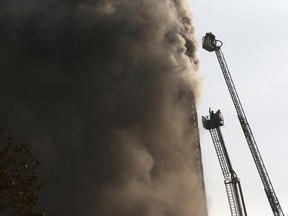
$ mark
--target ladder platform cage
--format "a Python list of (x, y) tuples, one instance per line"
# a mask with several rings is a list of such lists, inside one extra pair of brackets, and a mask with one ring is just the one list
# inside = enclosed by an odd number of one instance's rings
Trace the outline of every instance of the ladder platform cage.
[(212, 129), (217, 128), (224, 125), (224, 121), (223, 116), (220, 111), (221, 110), (219, 110), (214, 113), (213, 111), (209, 110), (210, 115), (204, 117), (203, 115), (202, 118), (203, 127), (208, 130)]

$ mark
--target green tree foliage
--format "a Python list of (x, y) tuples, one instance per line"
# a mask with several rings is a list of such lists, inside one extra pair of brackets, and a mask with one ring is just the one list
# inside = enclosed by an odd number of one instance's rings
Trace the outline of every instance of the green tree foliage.
[[(31, 147), (28, 143), (24, 142), (16, 143), (12, 137), (2, 138), (0, 144), (0, 216), (35, 216), (46, 215), (43, 213), (38, 213), (33, 210), (39, 199), (38, 193), (41, 188), (43, 184), (39, 182), (38, 178), (35, 173), (36, 168), (38, 167), (40, 163), (32, 153), (31, 151)], [(3, 134), (0, 132), (1, 136)]]

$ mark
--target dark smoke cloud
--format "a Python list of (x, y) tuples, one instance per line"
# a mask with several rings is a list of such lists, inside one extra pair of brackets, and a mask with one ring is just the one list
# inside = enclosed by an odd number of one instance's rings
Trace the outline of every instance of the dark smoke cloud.
[(41, 179), (46, 182), (40, 205), (52, 215), (101, 216), (175, 216), (202, 215), (205, 208), (204, 196), (196, 167), (194, 140), (197, 136), (193, 130), (191, 107), (191, 98), (186, 96), (191, 92), (196, 100), (199, 93), (199, 79), (196, 73), (198, 62), (195, 56), (195, 43), (193, 39), (193, 29), (185, 0), (31, 0), (0, 0), (0, 122), (1, 126), (14, 135), (29, 140), (42, 162)]

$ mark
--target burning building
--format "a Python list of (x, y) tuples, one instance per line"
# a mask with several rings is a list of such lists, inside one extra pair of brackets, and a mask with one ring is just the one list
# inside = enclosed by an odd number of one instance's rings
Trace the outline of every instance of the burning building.
[(0, 70), (2, 75), (0, 81), (0, 96), (1, 100), (0, 115), (1, 126), (16, 136), (28, 139), (42, 162), (40, 177), (46, 184), (42, 192), (40, 204), (49, 214), (87, 216), (91, 215), (146, 216), (172, 215), (191, 216), (206, 215), (206, 206), (196, 110), (195, 105), (200, 93), (201, 83), (197, 72), (198, 60), (195, 54), (196, 48), (191, 17), (186, 0), (133, 0), (69, 0), (2, 0), (0, 4)]

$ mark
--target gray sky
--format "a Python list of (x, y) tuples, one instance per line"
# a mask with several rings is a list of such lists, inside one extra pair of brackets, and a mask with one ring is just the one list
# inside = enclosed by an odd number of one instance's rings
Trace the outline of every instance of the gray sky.
[[(283, 0), (230, 1), (226, 0), (210, 1), (202, 1), (190, 0), (191, 9), (193, 14), (197, 40), (199, 44), (200, 73), (202, 74), (204, 82), (204, 88), (201, 102), (199, 108), (199, 120), (202, 115), (207, 115), (209, 107), (215, 110), (220, 109), (224, 116), (225, 124), (222, 131), (233, 166), (241, 181), (247, 209), (249, 216), (265, 216), (273, 215), (263, 189), (262, 184), (238, 121), (236, 114), (215, 54), (207, 52), (201, 48), (201, 39), (207, 31), (214, 33), (218, 39), (224, 42), (222, 49), (246, 114), (273, 185), (283, 210), (288, 215), (288, 173), (286, 168), (288, 147), (287, 126), (288, 118), (286, 114), (287, 100), (287, 89), (288, 75), (286, 66), (287, 62), (288, 42), (287, 38), (288, 30), (286, 23), (288, 19), (288, 2)], [(208, 204), (209, 216), (228, 215), (230, 214), (222, 175), (210, 135), (208, 131), (200, 128)]]

